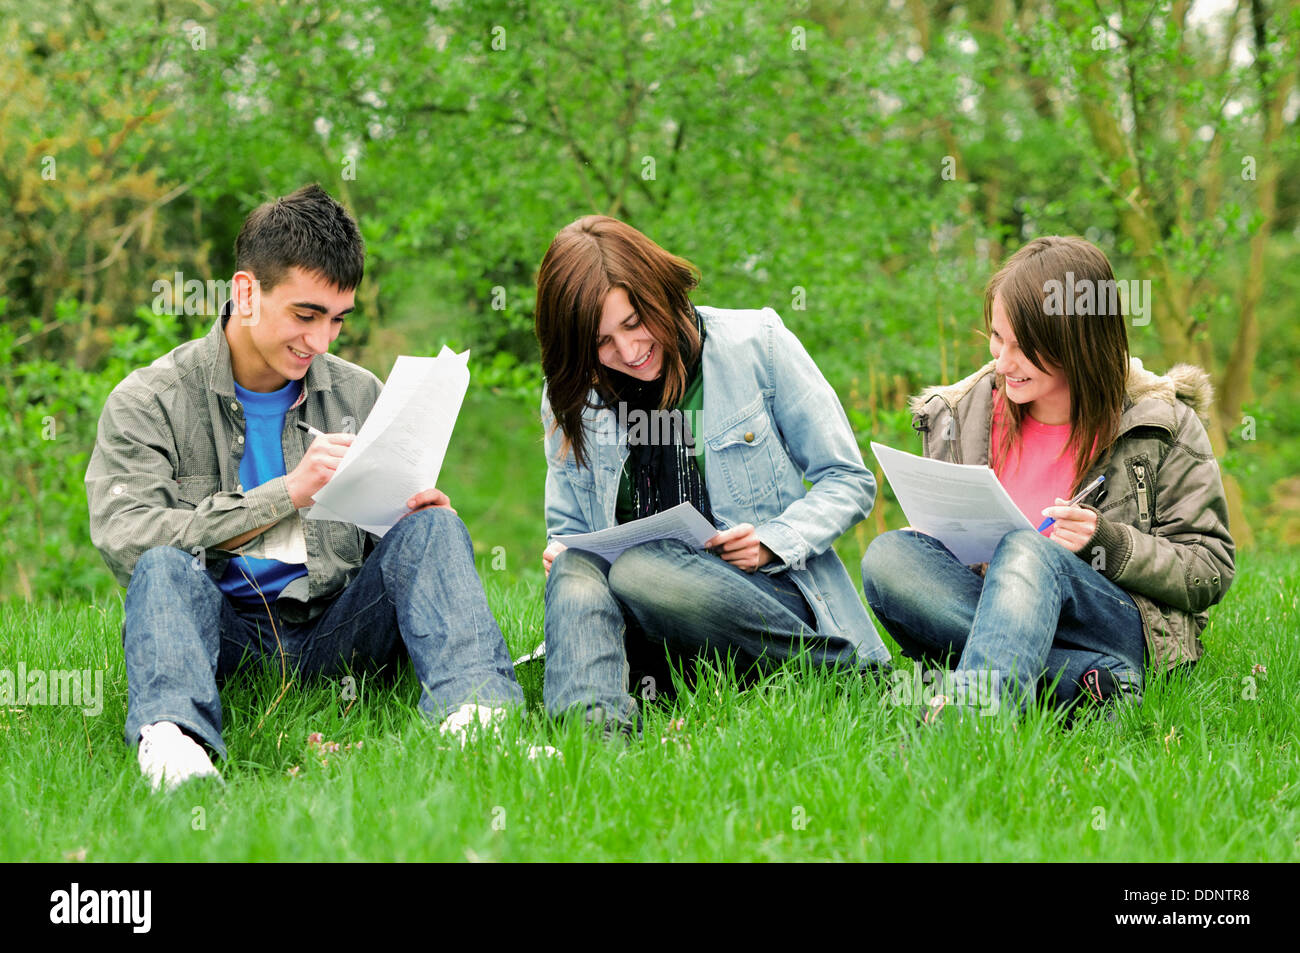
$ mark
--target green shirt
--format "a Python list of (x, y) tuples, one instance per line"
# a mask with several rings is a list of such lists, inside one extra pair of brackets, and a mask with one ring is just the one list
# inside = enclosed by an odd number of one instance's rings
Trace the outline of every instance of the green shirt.
[[(685, 391), (675, 408), (682, 412), (687, 426), (701, 419), (703, 374), (701, 369), (688, 383)], [(633, 507), (631, 497), (630, 458), (625, 464), (620, 478), (616, 506), (616, 519), (618, 523), (629, 522), (633, 517)], [(698, 452), (692, 455), (703, 479), (705, 473), (705, 453), (702, 445), (697, 445)], [(701, 435), (691, 431), (697, 442), (701, 439)]]

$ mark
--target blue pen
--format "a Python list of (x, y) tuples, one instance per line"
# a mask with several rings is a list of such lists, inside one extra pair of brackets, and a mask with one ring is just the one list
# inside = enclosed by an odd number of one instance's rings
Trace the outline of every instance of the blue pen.
[[(1079, 503), (1104, 482), (1105, 476), (1101, 475), (1065, 505), (1073, 506)], [(1037, 532), (1041, 533), (1055, 523), (1055, 518), (1046, 518), (1038, 528)]]

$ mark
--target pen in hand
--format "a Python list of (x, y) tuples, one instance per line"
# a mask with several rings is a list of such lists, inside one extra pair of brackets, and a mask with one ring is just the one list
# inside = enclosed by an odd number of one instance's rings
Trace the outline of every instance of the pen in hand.
[[(1105, 479), (1105, 475), (1100, 475), (1066, 504), (1068, 506), (1074, 506), (1079, 503), (1101, 485)], [(1055, 518), (1049, 517), (1042, 522), (1037, 531), (1041, 533), (1055, 523)]]
[(313, 437), (312, 438), (326, 436), (323, 432), (301, 420), (294, 421), (298, 428)]

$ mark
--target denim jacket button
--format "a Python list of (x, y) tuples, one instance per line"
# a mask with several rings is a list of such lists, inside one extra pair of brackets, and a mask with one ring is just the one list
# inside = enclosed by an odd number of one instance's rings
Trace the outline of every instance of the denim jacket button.
[(754, 432), (746, 432), (744, 436), (744, 440), (748, 443), (752, 443), (755, 438)]

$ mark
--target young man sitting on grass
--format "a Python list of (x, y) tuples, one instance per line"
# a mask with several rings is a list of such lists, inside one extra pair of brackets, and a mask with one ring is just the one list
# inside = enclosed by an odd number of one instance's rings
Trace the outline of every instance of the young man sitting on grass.
[[(363, 274), (364, 246), (355, 222), (324, 190), (314, 184), (254, 210), (238, 233), (232, 296), (210, 332), (132, 373), (114, 389), (99, 420), (97, 441), (86, 475), (91, 539), (126, 590), (124, 642), (130, 698), (124, 733), (153, 789), (217, 773), (204, 747), (224, 758), (218, 682), (246, 661), (267, 657), (292, 673), (329, 675), (392, 663), (409, 654), (422, 687), (421, 710), (462, 743), (472, 723), (491, 723), (523, 698), (503, 639), (476, 573), (470, 537), (443, 492), (431, 487), (408, 500), (409, 511), (381, 540), (348, 523), (304, 520), (302, 513), (333, 473), (382, 389), (374, 374), (327, 353), (350, 311)], [(324, 433), (314, 438), (295, 426), (301, 421)]]

